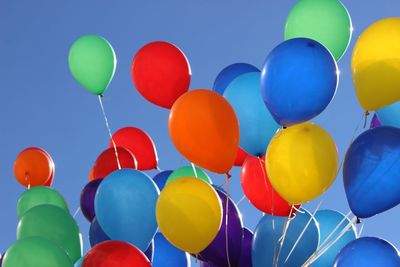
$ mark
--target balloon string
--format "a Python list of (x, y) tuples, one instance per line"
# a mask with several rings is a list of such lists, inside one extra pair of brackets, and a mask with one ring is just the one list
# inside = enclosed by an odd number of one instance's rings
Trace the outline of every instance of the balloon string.
[[(117, 162), (118, 168), (119, 169), (121, 169), (121, 166), (117, 149), (115, 142), (112, 135), (111, 128), (110, 128), (107, 116), (102, 102), (102, 97), (100, 94), (98, 97), (100, 105), (105, 122), (108, 133), (110, 137), (111, 141), (113, 145), (114, 150)], [(137, 170), (137, 162), (135, 157), (134, 157), (136, 168)]]
[(246, 197), (244, 194), (240, 199), (241, 200), (237, 201), (236, 205), (239, 206), (241, 203)]
[(195, 165), (193, 165), (195, 164), (191, 162), (191, 165), (196, 178), (198, 178), (198, 177)]
[(361, 235), (363, 231), (364, 227), (364, 223), (362, 223), (358, 233), (357, 232), (357, 237), (358, 239)]
[(80, 207), (78, 207), (75, 212), (73, 216), (74, 220), (78, 214), (81, 210)]
[(28, 182), (28, 186), (27, 187), (29, 191), (31, 188), (30, 180), (28, 172), (26, 172), (25, 175), (25, 181)]
[(357, 221), (357, 217), (355, 216), (354, 216), (335, 239), (322, 248), (317, 250), (302, 266), (303, 267), (307, 267), (311, 265), (314, 262), (321, 256), (332, 246), (354, 225)]
[(300, 241), (304, 235), (308, 227), (313, 219), (316, 213), (319, 209), (323, 201), (322, 199), (317, 206), (315, 210), (307, 223), (303, 229), (301, 233), (292, 247), (287, 257), (286, 258), (284, 263), (286, 263), (290, 257)]
[(276, 241), (279, 242), (280, 247), (277, 255), (274, 255), (273, 262), (273, 264), (271, 264), (275, 267), (279, 265), (278, 264), (281, 252), (286, 238), (286, 234), (290, 224), (292, 216), (293, 208), (293, 204), (287, 218), (285, 221), (282, 231), (282, 233), (281, 237)]
[(349, 213), (345, 215), (345, 216), (338, 224), (330, 233), (325, 239), (318, 247), (317, 250), (324, 246), (327, 241), (329, 241), (334, 234), (335, 234), (337, 230), (338, 232), (339, 227), (343, 224), (351, 213), (351, 210)]
[(366, 128), (367, 122), (368, 117), (370, 113), (368, 112), (370, 111), (365, 111), (365, 115), (363, 116), (365, 116), (364, 125), (364, 130)]
[(225, 237), (226, 245), (226, 252), (228, 267), (232, 267), (231, 266), (229, 254), (228, 234), (228, 218), (229, 200), (229, 190), (230, 192), (229, 183), (229, 178), (231, 177), (229, 173), (227, 173), (226, 176), (226, 182), (225, 180), (226, 188), (226, 195), (225, 214), (225, 229), (226, 239)]

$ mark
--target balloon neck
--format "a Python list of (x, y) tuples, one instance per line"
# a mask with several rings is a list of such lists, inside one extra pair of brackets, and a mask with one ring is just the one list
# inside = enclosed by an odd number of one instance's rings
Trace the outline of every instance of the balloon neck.
[(229, 179), (233, 176), (228, 172), (226, 174), (226, 178)]
[(361, 220), (358, 216), (357, 219), (356, 224), (360, 224), (361, 222)]
[(284, 126), (281, 128), (286, 129), (287, 129), (287, 126)]
[(366, 128), (367, 123), (367, 119), (369, 115), (370, 114), (368, 110), (366, 111), (365, 112), (365, 117), (364, 124), (364, 128)]

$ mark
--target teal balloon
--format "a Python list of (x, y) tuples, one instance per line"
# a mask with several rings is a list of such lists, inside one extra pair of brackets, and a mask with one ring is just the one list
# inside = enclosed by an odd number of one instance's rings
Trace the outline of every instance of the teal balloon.
[[(336, 211), (330, 210), (320, 210), (315, 214), (315, 218), (318, 223), (320, 232), (320, 241), (325, 246), (329, 244), (330, 242), (334, 241), (336, 242), (316, 260), (309, 266), (316, 267), (322, 267), (333, 266), (336, 257), (339, 253), (342, 248), (352, 241), (356, 239), (357, 235), (356, 236), (355, 228), (353, 227), (346, 231), (344, 235), (338, 239), (337, 239), (339, 235), (342, 231), (350, 222), (344, 215)], [(336, 228), (340, 223), (340, 225), (336, 230)]]
[(65, 251), (54, 243), (46, 239), (38, 237), (29, 237), (21, 240), (17, 240), (7, 251), (5, 255), (2, 263), (2, 267), (73, 267), (73, 263), (68, 256)]
[(262, 98), (260, 80), (260, 72), (251, 72), (240, 75), (231, 82), (225, 90), (223, 95), (233, 107), (236, 113), (239, 122), (240, 130), (240, 147), (246, 151), (246, 152), (255, 156), (260, 156), (264, 155), (270, 141), (280, 126), (278, 125), (265, 105)]
[(159, 194), (159, 191), (156, 184), (149, 176), (142, 172), (132, 169), (122, 169), (113, 172), (107, 176), (100, 185), (95, 196), (95, 212), (97, 221), (108, 237), (113, 240), (118, 240), (128, 242), (139, 248), (144, 253), (149, 246), (157, 230), (156, 213), (156, 205)]
[(212, 182), (210, 178), (206, 172), (200, 168), (199, 167), (195, 167), (195, 172), (192, 166), (185, 166), (180, 168), (179, 168), (174, 171), (171, 173), (166, 181), (165, 186), (169, 184), (171, 182), (177, 179), (184, 177), (195, 177), (200, 179), (210, 184), (212, 184)]
[(73, 262), (77, 261), (82, 255), (82, 241), (78, 226), (72, 216), (64, 210), (58, 207), (51, 205), (40, 205), (29, 210), (22, 217), (17, 228), (17, 240), (21, 240), (28, 237), (40, 237), (52, 241), (60, 247), (64, 249), (71, 260)]
[[(282, 248), (279, 257), (277, 257), (276, 265), (272, 265), (274, 257), (280, 249), (280, 239), (287, 221), (287, 217), (270, 216), (269, 214), (265, 214), (256, 227), (252, 243), (252, 259), (253, 267), (262, 267), (269, 266), (284, 267), (301, 266), (316, 250), (319, 244), (319, 233), (318, 224), (308, 211), (301, 209), (290, 222)], [(303, 235), (290, 256), (289, 254), (296, 241), (305, 228), (305, 231)]]
[(378, 118), (380, 121), (382, 126), (391, 126), (395, 127), (400, 128), (400, 102), (398, 102), (384, 108), (377, 110), (377, 114)]
[(66, 202), (60, 193), (49, 187), (43, 186), (37, 186), (25, 191), (19, 199), (17, 206), (17, 212), (19, 220), (26, 212), (34, 207), (47, 204), (56, 206), (63, 209), (67, 212), (69, 212), (69, 210)]

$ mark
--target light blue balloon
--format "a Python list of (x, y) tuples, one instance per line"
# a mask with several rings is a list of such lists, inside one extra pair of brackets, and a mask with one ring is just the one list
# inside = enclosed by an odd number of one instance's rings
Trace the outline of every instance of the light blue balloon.
[(152, 263), (152, 267), (190, 267), (190, 262), (189, 255), (183, 251), (175, 247), (170, 243), (166, 239), (161, 233), (157, 233), (154, 238), (154, 255)]
[(265, 154), (267, 146), (275, 133), (280, 126), (276, 122), (268, 110), (264, 103), (261, 95), (260, 78), (260, 72), (251, 72), (240, 75), (231, 82), (226, 89), (223, 95), (233, 107), (236, 113), (239, 122), (240, 130), (240, 147), (250, 154), (257, 156), (261, 156)]
[(400, 128), (400, 102), (398, 102), (379, 110), (377, 110), (377, 114), (382, 126), (391, 126), (395, 127)]
[(374, 237), (363, 237), (353, 241), (348, 244), (342, 249), (337, 257), (335, 262), (334, 267), (400, 267), (400, 256), (398, 250), (391, 244), (385, 240)]
[[(252, 244), (252, 259), (253, 267), (260, 267), (271, 266), (284, 267), (301, 266), (317, 249), (319, 242), (319, 231), (317, 223), (308, 211), (301, 209), (290, 222), (287, 230), (286, 235), (280, 254), (279, 259), (277, 256), (277, 265), (273, 265), (274, 255), (279, 255), (280, 245), (280, 239), (282, 235), (285, 223), (287, 221), (287, 217), (272, 216), (268, 214), (264, 215), (258, 224), (255, 231)], [(308, 225), (302, 237), (288, 259), (287, 258), (295, 243), (308, 223)]]
[(74, 267), (82, 267), (83, 263), (84, 257), (82, 257), (75, 263)]
[[(309, 266), (316, 267), (327, 267), (333, 266), (336, 257), (339, 253), (341, 249), (347, 245), (350, 242), (356, 239), (356, 233), (354, 227), (351, 227), (343, 236), (338, 239), (337, 238), (342, 231), (350, 222), (344, 215), (336, 211), (330, 210), (322, 210), (317, 212), (314, 216), (319, 225), (320, 235), (320, 244), (325, 243), (321, 246), (323, 247), (327, 245), (332, 241), (336, 241), (333, 245), (316, 260)], [(336, 230), (336, 228), (340, 223), (340, 225)], [(331, 233), (334, 231), (333, 235)]]
[(95, 211), (98, 222), (106, 234), (113, 240), (119, 240), (131, 243), (144, 252), (147, 249), (157, 230), (157, 226), (155, 212), (159, 191), (154, 181), (147, 175), (139, 171), (132, 169), (121, 169), (108, 175), (101, 184), (98, 189), (95, 198)]

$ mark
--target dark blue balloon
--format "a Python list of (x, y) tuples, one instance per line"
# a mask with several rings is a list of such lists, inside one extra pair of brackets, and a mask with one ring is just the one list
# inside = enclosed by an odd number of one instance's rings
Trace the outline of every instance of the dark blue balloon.
[(152, 262), (153, 261), (154, 253), (154, 240), (152, 240), (152, 241), (147, 249), (144, 253), (148, 259)]
[(152, 267), (186, 267), (190, 266), (189, 255), (183, 251), (175, 247), (170, 243), (166, 239), (161, 233), (157, 233), (154, 238), (154, 257), (152, 263)]
[(384, 240), (374, 237), (362, 237), (351, 242), (344, 247), (340, 252), (336, 259), (334, 266), (337, 267), (400, 267), (400, 257), (398, 251), (391, 244)]
[(275, 120), (280, 124), (284, 126), (288, 126), (307, 121), (318, 115), (325, 109), (332, 99), (335, 94), (338, 82), (338, 72), (336, 62), (331, 53), (321, 44), (313, 40), (305, 38), (296, 38), (285, 41), (272, 50), (268, 56), (262, 71), (261, 84), (263, 99), (265, 103)]
[(348, 202), (353, 213), (360, 218), (367, 218), (387, 210), (395, 206), (400, 203), (400, 129), (393, 127), (383, 126), (368, 130), (359, 136), (351, 145), (346, 154), (344, 162), (343, 173), (344, 185)]
[(94, 247), (95, 245), (104, 241), (110, 240), (109, 236), (105, 233), (99, 224), (96, 218), (94, 218), (90, 226), (89, 233), (89, 239), (91, 247)]
[(222, 96), (224, 92), (227, 87), (234, 79), (242, 74), (250, 72), (260, 72), (260, 70), (254, 66), (246, 63), (235, 63), (224, 68), (218, 75), (214, 83), (213, 87), (213, 91), (214, 91)]
[(173, 171), (171, 170), (167, 170), (159, 173), (153, 177), (153, 181), (155, 182), (161, 192), (162, 188), (163, 189), (168, 178)]

